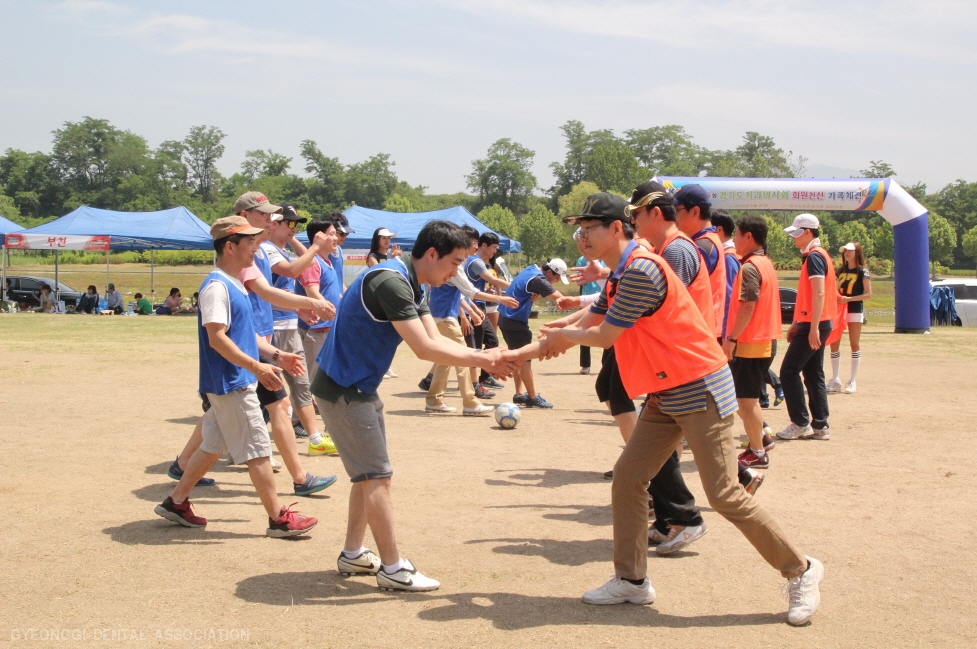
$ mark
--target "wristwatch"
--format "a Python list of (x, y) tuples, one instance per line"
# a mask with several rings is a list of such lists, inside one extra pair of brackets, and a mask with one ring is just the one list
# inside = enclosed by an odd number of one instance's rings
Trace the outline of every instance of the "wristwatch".
[(727, 336), (727, 340), (735, 344), (739, 343), (737, 339), (730, 336)]
[(273, 361), (275, 361), (277, 362), (281, 354), (281, 350), (276, 349), (276, 350), (273, 356)]

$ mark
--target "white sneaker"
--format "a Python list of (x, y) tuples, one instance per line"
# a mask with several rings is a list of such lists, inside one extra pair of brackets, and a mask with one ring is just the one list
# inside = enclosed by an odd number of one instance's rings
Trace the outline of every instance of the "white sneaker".
[(672, 526), (665, 541), (660, 544), (656, 549), (657, 555), (666, 555), (684, 548), (702, 537), (707, 531), (707, 527), (704, 522), (703, 525), (682, 527), (683, 526)]
[(403, 567), (395, 573), (391, 574), (386, 573), (381, 566), (376, 574), (378, 586), (382, 591), (409, 591), (413, 592), (424, 591), (432, 591), (440, 588), (440, 582), (426, 577), (417, 571), (408, 559), (403, 559)]
[(493, 407), (485, 404), (481, 404), (474, 407), (465, 407), (463, 410), (463, 416), (487, 416), (495, 411)]
[(826, 386), (826, 390), (829, 394), (842, 392), (843, 385), (840, 379), (832, 379), (827, 382)]
[(824, 579), (824, 567), (821, 562), (808, 556), (809, 568), (797, 578), (789, 579), (785, 587), (789, 605), (788, 614), (788, 621), (790, 625), (799, 626), (807, 623), (817, 610), (820, 603), (819, 583)]
[(381, 564), (379, 557), (368, 549), (359, 555), (352, 558), (348, 558), (341, 552), (337, 560), (337, 568), (340, 574), (344, 576), (365, 575), (374, 575), (380, 570)]
[(393, 369), (388, 369), (386, 373), (384, 374), (383, 378), (398, 378), (398, 375), (391, 370)]
[(824, 428), (820, 429), (816, 429), (812, 428), (810, 433), (802, 437), (803, 439), (816, 440), (830, 440), (830, 432), (827, 424)]
[(781, 439), (788, 440), (793, 440), (812, 433), (812, 429), (810, 425), (800, 426), (791, 422), (785, 429), (777, 433), (776, 436)]
[(273, 458), (275, 457), (271, 457), (270, 460), (271, 467), (274, 473), (279, 473), (281, 469), (281, 465)]
[(856, 391), (856, 381), (850, 381), (846, 386), (844, 390), (845, 394), (854, 394)]
[(457, 408), (449, 406), (443, 403), (436, 406), (425, 406), (425, 412), (427, 413), (448, 414), (457, 412)]
[(635, 585), (623, 579), (614, 576), (606, 583), (600, 587), (585, 592), (582, 597), (582, 602), (594, 605), (607, 605), (627, 603), (646, 605), (654, 602), (656, 595), (654, 588), (650, 585), (650, 580), (646, 577), (641, 585)]
[(651, 526), (648, 531), (648, 541), (649, 545), (658, 545), (664, 542), (667, 538), (667, 536), (661, 533), (658, 529), (653, 526)]

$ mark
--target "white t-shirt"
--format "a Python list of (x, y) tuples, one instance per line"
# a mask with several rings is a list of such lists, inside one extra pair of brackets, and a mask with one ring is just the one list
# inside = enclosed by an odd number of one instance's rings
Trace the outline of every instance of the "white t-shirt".
[[(212, 281), (200, 292), (198, 303), (202, 324), (219, 323), (229, 328), (231, 323), (230, 300), (225, 284), (217, 281)], [(247, 291), (242, 283), (236, 278), (230, 276), (218, 268), (216, 272), (220, 273), (232, 285), (247, 296)]]
[[(286, 250), (284, 256), (275, 244), (266, 241), (260, 244), (261, 248), (265, 253), (272, 271), (274, 272), (274, 266), (279, 263), (292, 261), (297, 257)], [(275, 319), (273, 323), (273, 329), (276, 331), (298, 329), (298, 318), (287, 318), (285, 319)]]

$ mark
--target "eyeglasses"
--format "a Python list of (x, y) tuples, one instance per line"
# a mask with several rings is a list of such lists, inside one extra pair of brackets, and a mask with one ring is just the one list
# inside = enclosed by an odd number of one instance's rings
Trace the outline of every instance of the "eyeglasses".
[(581, 239), (589, 239), (590, 231), (598, 227), (608, 227), (609, 223), (602, 222), (589, 226), (580, 226), (578, 230), (578, 237)]

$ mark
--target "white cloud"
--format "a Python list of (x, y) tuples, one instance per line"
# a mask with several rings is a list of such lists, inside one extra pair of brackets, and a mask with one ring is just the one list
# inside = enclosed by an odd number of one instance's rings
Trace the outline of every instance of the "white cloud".
[(904, 54), (910, 52), (920, 57), (960, 62), (977, 62), (972, 26), (977, 20), (977, 3), (956, 0), (874, 3), (789, 2), (770, 0), (728, 0), (720, 2), (681, 2), (677, 0), (644, 2), (611, 1), (605, 2), (583, 2), (579, 0), (441, 0), (441, 4), (497, 20), (515, 20), (534, 23), (558, 30), (612, 37), (647, 40), (674, 46), (709, 51), (763, 45), (785, 46), (857, 54), (872, 52), (887, 54)]

